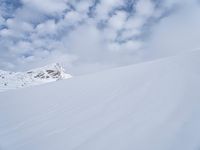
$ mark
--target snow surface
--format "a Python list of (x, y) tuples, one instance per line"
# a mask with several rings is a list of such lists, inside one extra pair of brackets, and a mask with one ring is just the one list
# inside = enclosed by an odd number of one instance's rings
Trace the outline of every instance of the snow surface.
[(56, 64), (53, 64), (39, 68), (27, 71), (28, 72), (12, 72), (4, 71), (0, 70), (0, 92), (13, 89), (29, 87), (30, 86), (38, 85), (55, 81), (62, 79), (67, 79), (73, 77), (69, 74), (65, 73), (65, 71), (59, 63), (54, 63)]
[(0, 149), (3, 150), (199, 150), (200, 148), (200, 63), (200, 51), (188, 54), (172, 57), (150, 62), (109, 70), (102, 72), (73, 78), (39, 86), (9, 91), (0, 93)]

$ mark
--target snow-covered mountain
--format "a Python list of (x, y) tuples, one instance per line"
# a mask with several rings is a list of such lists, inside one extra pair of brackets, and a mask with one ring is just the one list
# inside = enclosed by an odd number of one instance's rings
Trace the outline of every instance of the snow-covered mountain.
[(192, 53), (158, 60), (125, 67), (118, 68), (89, 75), (86, 75), (59, 82), (17, 90), (12, 90), (0, 93), (0, 149), (3, 150), (200, 150), (200, 89), (200, 50)]
[(4, 91), (6, 90), (19, 88), (42, 84), (55, 81), (62, 79), (66, 79), (71, 77), (71, 75), (66, 73), (62, 66), (58, 63), (56, 63), (51, 65), (50, 65), (40, 68), (32, 70), (25, 72), (12, 72), (4, 71), (0, 70), (0, 91)]

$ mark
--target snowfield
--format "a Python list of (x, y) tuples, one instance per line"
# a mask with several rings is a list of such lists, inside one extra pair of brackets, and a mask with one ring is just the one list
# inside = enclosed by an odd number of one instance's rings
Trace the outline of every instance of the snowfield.
[(4, 92), (0, 93), (0, 150), (200, 150), (200, 51), (197, 51), (183, 55), (171, 57), (149, 62), (118, 68), (97, 73), (73, 78), (43, 85)]

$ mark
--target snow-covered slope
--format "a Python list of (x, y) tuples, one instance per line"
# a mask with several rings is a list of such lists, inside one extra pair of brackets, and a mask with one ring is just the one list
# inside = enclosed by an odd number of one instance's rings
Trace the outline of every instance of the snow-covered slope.
[(151, 62), (124, 67), (90, 75), (83, 76), (30, 88), (11, 91), (0, 93), (0, 149), (3, 150), (200, 150), (200, 85), (200, 52), (192, 52), (194, 53), (164, 59)]
[(2, 91), (19, 88), (32, 86), (55, 81), (62, 79), (66, 79), (71, 77), (71, 75), (65, 73), (65, 72), (61, 65), (57, 63), (51, 65), (36, 69), (25, 72), (9, 72), (0, 70), (0, 91)]

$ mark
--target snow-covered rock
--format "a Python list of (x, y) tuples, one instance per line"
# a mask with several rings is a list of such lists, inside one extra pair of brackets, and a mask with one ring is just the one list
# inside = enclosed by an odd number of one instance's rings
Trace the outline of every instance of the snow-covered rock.
[(34, 69), (26, 72), (12, 72), (4, 71), (0, 70), (0, 91), (4, 91), (6, 90), (19, 88), (42, 84), (59, 80), (64, 79), (71, 78), (71, 75), (66, 73), (62, 66), (58, 63), (54, 63), (56, 64), (49, 65), (41, 68)]

